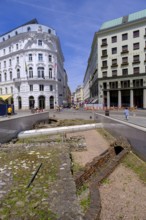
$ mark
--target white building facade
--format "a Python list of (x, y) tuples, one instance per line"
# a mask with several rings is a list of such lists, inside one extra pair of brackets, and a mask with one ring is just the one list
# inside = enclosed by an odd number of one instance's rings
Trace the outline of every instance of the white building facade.
[(146, 108), (146, 10), (144, 10), (111, 21), (105, 22), (101, 27), (99, 31), (95, 33), (94, 41), (96, 38), (97, 49), (98, 57), (97, 55), (98, 75), (98, 82), (96, 85), (98, 88), (98, 102), (108, 107), (114, 106), (119, 107), (125, 107), (123, 106), (131, 107)]
[(24, 109), (22, 110), (33, 108), (49, 109), (62, 104), (66, 96), (67, 82), (67, 75), (64, 69), (64, 59), (61, 48), (59, 40), (54, 29), (48, 27), (40, 24), (35, 19), (1, 36), (0, 37), (0, 96), (2, 99), (5, 95), (12, 97), (13, 102), (16, 109)]

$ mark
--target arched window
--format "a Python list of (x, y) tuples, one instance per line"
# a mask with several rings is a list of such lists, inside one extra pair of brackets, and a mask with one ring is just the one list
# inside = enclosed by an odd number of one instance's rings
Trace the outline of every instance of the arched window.
[(31, 67), (29, 67), (29, 78), (33, 78), (33, 68)]
[(10, 80), (12, 80), (12, 71), (10, 71)]
[(52, 68), (49, 68), (49, 77), (51, 80), (52, 76)]
[(7, 73), (4, 73), (4, 76), (6, 82), (7, 80)]
[(38, 70), (38, 78), (44, 78), (44, 67), (38, 67), (37, 72)]
[(32, 30), (31, 29), (30, 27), (27, 27), (27, 30), (28, 32)]
[(20, 76), (20, 69), (17, 69), (17, 77), (19, 80)]

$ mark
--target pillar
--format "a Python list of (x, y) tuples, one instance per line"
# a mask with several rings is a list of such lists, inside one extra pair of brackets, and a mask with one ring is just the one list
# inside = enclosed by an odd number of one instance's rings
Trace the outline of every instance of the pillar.
[(121, 90), (119, 90), (118, 93), (118, 107), (121, 108)]
[(133, 98), (133, 90), (131, 88), (130, 93), (130, 107), (134, 107)]
[(146, 108), (146, 89), (144, 89), (143, 92), (143, 108)]
[(111, 92), (107, 91), (107, 108), (110, 108), (110, 93)]

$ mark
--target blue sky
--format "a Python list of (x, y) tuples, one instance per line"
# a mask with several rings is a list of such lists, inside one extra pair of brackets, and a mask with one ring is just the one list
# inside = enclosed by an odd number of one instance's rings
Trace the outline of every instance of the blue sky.
[(68, 83), (72, 92), (75, 91), (76, 87), (82, 84), (87, 65), (88, 58), (90, 53), (91, 46), (93, 38), (95, 32), (98, 31), (103, 22), (110, 20), (136, 12), (141, 10), (146, 9), (146, 0), (79, 0), (0, 0), (0, 35), (20, 25), (25, 23), (34, 18), (36, 18), (38, 22), (44, 25), (51, 27), (55, 29), (60, 39), (62, 49), (65, 59), (64, 66), (67, 72), (68, 76)]

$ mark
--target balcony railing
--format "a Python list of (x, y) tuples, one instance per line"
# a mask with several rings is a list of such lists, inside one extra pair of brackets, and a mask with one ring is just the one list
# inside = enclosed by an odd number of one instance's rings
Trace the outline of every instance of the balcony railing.
[(114, 64), (113, 65), (112, 63), (111, 68), (116, 67), (118, 67), (118, 64), (116, 63)]
[(109, 55), (105, 54), (100, 57), (102, 58), (107, 58), (108, 56)]
[(120, 65), (123, 66), (129, 65), (129, 63), (128, 62), (124, 62)]
[(129, 53), (129, 51), (128, 50), (124, 50), (120, 53), (123, 54)]
[(102, 66), (101, 69), (107, 69), (109, 67), (107, 66)]
[(47, 76), (41, 77), (35, 76), (33, 77), (27, 77), (23, 78), (25, 77), (21, 78), (15, 78), (14, 77), (13, 82), (17, 82), (28, 81), (43, 80), (56, 81), (56, 78), (54, 77), (51, 78)]
[(133, 64), (140, 64), (140, 61), (139, 60), (135, 61), (137, 60), (133, 61), (132, 65)]
[(101, 47), (104, 47), (108, 45), (107, 43), (103, 43), (102, 42)]

